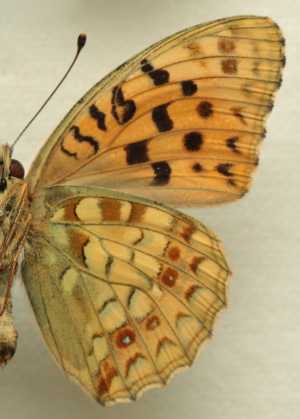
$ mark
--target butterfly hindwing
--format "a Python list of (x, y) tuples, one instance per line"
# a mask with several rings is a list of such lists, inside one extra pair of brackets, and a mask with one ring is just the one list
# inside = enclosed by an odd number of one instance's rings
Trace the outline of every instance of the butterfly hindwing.
[(257, 165), (259, 148), (265, 132), (265, 120), (272, 106), (274, 93), (280, 85), (282, 68), (284, 63), (283, 40), (280, 29), (271, 19), (249, 16), (224, 19), (184, 30), (154, 45), (125, 63), (94, 87), (87, 94), (73, 109), (47, 142), (31, 171), (28, 179), (31, 190), (51, 184), (95, 185), (122, 190), (174, 205), (214, 205), (234, 200), (242, 196), (250, 187), (252, 175)]
[[(35, 314), (44, 337), (57, 362), (68, 375), (75, 380), (94, 398), (104, 404), (135, 399), (144, 388), (164, 385), (174, 371), (189, 367), (200, 349), (210, 337), (219, 313), (227, 304), (228, 283), (231, 273), (220, 242), (213, 232), (197, 221), (168, 207), (144, 199), (100, 188), (63, 186), (47, 189), (46, 208), (41, 230), (31, 231), (26, 248), (23, 269), (23, 277)], [(38, 259), (38, 266), (34, 263)]]

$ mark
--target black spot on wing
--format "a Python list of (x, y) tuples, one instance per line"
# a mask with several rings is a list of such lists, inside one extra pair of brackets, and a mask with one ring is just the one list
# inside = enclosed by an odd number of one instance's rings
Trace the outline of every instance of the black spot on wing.
[(97, 121), (97, 125), (100, 130), (105, 131), (107, 130), (105, 123), (105, 113), (104, 113), (97, 108), (94, 104), (90, 106), (89, 111), (91, 117)]
[(235, 175), (229, 171), (233, 165), (234, 164), (227, 163), (223, 163), (216, 166), (216, 170), (221, 174), (224, 176), (228, 177), (232, 177)]
[(124, 103), (124, 98), (123, 93), (121, 87), (117, 85), (117, 86), (114, 87), (112, 91), (112, 97), (111, 102), (113, 105), (118, 104), (118, 105), (122, 104), (123, 101)]
[(169, 72), (165, 70), (161, 69), (154, 70), (154, 69), (153, 65), (149, 63), (147, 59), (143, 59), (140, 64), (142, 64), (141, 71), (148, 74), (148, 75), (153, 81), (156, 86), (159, 86), (165, 84), (169, 82)]
[(141, 62), (142, 68), (141, 66), (141, 71), (145, 73), (147, 73), (153, 70), (154, 70), (154, 69), (153, 65), (149, 63), (147, 59), (143, 59)]
[(134, 101), (132, 100), (128, 100), (127, 102), (126, 100), (122, 106), (123, 113), (122, 114), (122, 122), (123, 124), (131, 120), (134, 115), (136, 110), (136, 106)]
[(149, 76), (153, 81), (156, 86), (159, 86), (165, 84), (169, 82), (169, 75), (168, 71), (159, 69), (160, 70), (154, 70), (148, 73)]
[(212, 116), (213, 112), (213, 106), (210, 102), (206, 101), (203, 101), (199, 103), (197, 107), (197, 110), (199, 114), (202, 118), (206, 119)]
[(234, 116), (240, 120), (240, 122), (241, 122), (245, 125), (247, 124), (246, 120), (243, 114), (242, 113), (242, 108), (240, 107), (232, 107), (231, 110)]
[(172, 130), (173, 126), (173, 122), (168, 113), (167, 107), (171, 104), (169, 103), (165, 103), (167, 104), (163, 104), (156, 107), (152, 110), (152, 119), (156, 126), (159, 132), (164, 132)]
[(196, 171), (194, 172), (198, 173), (202, 171), (202, 165), (199, 163), (195, 163), (192, 167), (193, 171)]
[(128, 165), (132, 165), (142, 163), (149, 161), (148, 150), (148, 144), (149, 140), (147, 139), (148, 140), (144, 140), (126, 145), (124, 149), (126, 153), (126, 161)]
[(106, 276), (108, 276), (110, 272), (111, 267), (113, 262), (113, 257), (111, 256), (109, 256), (107, 260), (107, 262), (105, 268), (105, 272)]
[(169, 165), (166, 161), (162, 161), (160, 162), (152, 163), (151, 165), (154, 171), (155, 177), (152, 181), (151, 186), (163, 186), (168, 184), (170, 180), (171, 170), (170, 166)]
[(111, 112), (113, 116), (120, 125), (124, 124), (133, 118), (134, 115), (136, 110), (136, 106), (134, 101), (132, 100), (124, 100), (124, 96), (122, 90), (120, 86), (115, 86), (112, 91), (112, 108)]
[[(73, 131), (73, 135), (76, 140), (81, 143), (85, 142), (92, 146), (94, 150), (94, 151), (93, 155), (97, 153), (99, 149), (99, 145), (98, 143), (93, 137), (89, 136), (85, 136), (80, 133), (80, 128), (74, 125), (70, 129), (70, 131)], [(73, 153), (68, 150), (61, 143), (61, 150), (66, 154), (70, 156), (73, 156), (77, 158), (77, 152)]]
[(182, 92), (184, 96), (190, 96), (194, 95), (197, 91), (197, 85), (191, 80), (187, 80), (189, 81), (183, 81), (181, 84)]
[(240, 154), (240, 152), (237, 147), (236, 144), (238, 140), (238, 137), (232, 137), (227, 139), (226, 140), (226, 146), (236, 153), (239, 154)]
[(76, 157), (74, 158), (78, 159), (77, 154), (76, 152), (70, 152), (69, 150), (64, 147), (63, 143), (61, 143), (61, 151), (65, 154), (71, 157)]
[(203, 137), (201, 133), (196, 131), (193, 131), (186, 134), (183, 139), (185, 149), (188, 151), (197, 151), (201, 148), (203, 141)]

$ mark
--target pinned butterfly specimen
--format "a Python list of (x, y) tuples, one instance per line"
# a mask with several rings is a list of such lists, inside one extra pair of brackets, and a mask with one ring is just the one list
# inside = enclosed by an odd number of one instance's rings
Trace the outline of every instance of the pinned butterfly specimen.
[(265, 120), (272, 107), (274, 93), (280, 85), (284, 56), (284, 43), (280, 29), (271, 19), (251, 16), (239, 16), (211, 22), (185, 30), (165, 39), (132, 58), (93, 87), (72, 109), (43, 146), (25, 179), (19, 164), (11, 158), (11, 148), (7, 145), (2, 146), (0, 158), (1, 175), (0, 184), (0, 311), (0, 363), (4, 366), (16, 350), (17, 334), (13, 322), (10, 290), (20, 251), (24, 246), (23, 280), (38, 323), (46, 343), (59, 366), (93, 398), (104, 405), (134, 400), (147, 388), (165, 385), (173, 373), (189, 367), (211, 336), (220, 312), (227, 304), (230, 269), (221, 243), (214, 233), (198, 221), (168, 206), (210, 206), (231, 202), (241, 197), (248, 191), (258, 160), (259, 147), (265, 134)]

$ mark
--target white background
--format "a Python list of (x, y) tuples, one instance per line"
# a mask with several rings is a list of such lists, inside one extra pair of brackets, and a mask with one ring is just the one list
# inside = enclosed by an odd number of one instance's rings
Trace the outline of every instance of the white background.
[(15, 158), (22, 160), (27, 170), (37, 152), (54, 128), (75, 102), (96, 82), (129, 57), (169, 34), (199, 23), (233, 15), (250, 14), (272, 17), (282, 27), (287, 43), (287, 63), (282, 87), (277, 96), (274, 109), (269, 119), (267, 137), (262, 148), (260, 164), (251, 192), (241, 201), (221, 208), (209, 209), (194, 209), (187, 212), (211, 227), (223, 240), (234, 274), (231, 285), (229, 310), (223, 312), (214, 337), (190, 370), (175, 375), (168, 387), (147, 391), (138, 402), (103, 408), (91, 400), (62, 374), (52, 359), (40, 336), (19, 278), (14, 283), (14, 307), (15, 321), (19, 334), (18, 348), (15, 357), (0, 374), (0, 418), (13, 419), (83, 418), (120, 419), (152, 418), (215, 419), (296, 419), (300, 414), (300, 275), (299, 271), (300, 247), (299, 197), (300, 159), (299, 71), (300, 67), (300, 2), (296, 0), (153, 0), (42, 0), (0, 0), (0, 140), (11, 144), (66, 70), (74, 55), (77, 35), (84, 31), (88, 36), (87, 44), (74, 70), (47, 107), (23, 137), (15, 149)]

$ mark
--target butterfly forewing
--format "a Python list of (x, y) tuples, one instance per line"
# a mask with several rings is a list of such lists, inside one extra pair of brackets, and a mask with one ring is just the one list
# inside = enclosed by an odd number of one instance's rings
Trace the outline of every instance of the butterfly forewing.
[[(186, 30), (162, 41), (130, 60), (93, 88), (71, 112), (62, 125), (49, 140), (32, 170), (29, 180), (32, 188), (53, 183), (76, 185), (99, 185), (109, 188), (120, 189), (160, 201), (163, 195), (163, 202), (175, 205), (213, 205), (232, 201), (242, 196), (250, 187), (252, 175), (257, 164), (259, 147), (265, 132), (265, 118), (272, 106), (274, 93), (280, 85), (283, 62), (283, 38), (277, 25), (270, 18), (258, 18), (249, 16), (225, 19)], [(43, 177), (37, 178), (41, 162), (46, 159), (47, 165)]]

